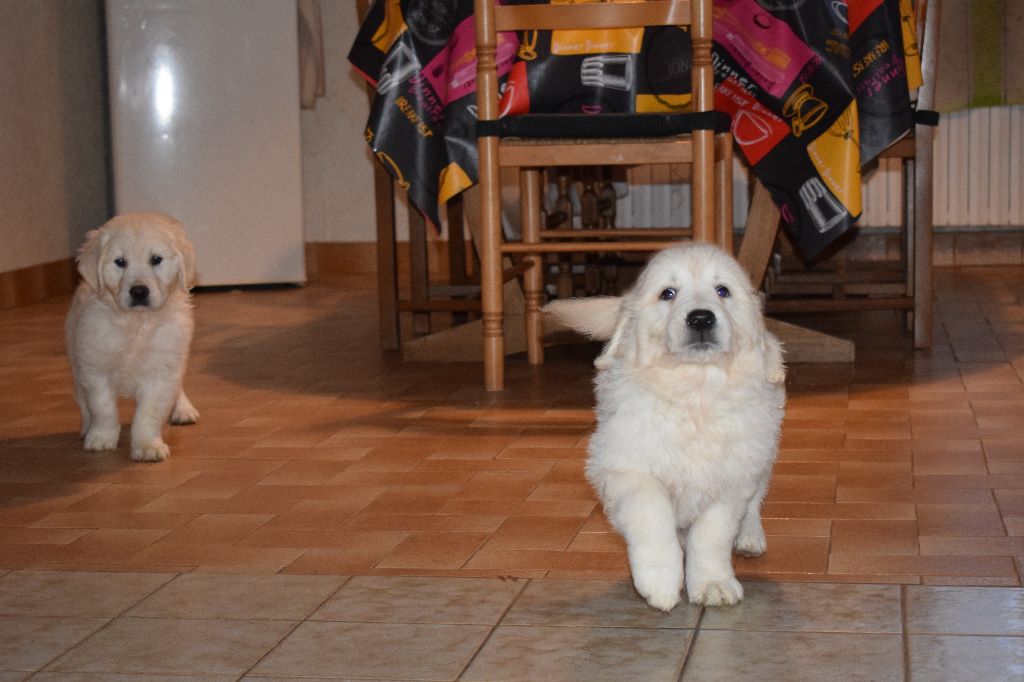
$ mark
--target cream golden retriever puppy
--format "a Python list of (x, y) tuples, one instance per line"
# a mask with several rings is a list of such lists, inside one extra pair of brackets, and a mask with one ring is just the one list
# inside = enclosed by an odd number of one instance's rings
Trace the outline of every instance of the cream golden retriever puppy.
[(135, 399), (136, 405), (131, 428), (131, 458), (140, 461), (160, 461), (167, 458), (170, 450), (161, 437), (164, 424), (193, 424), (200, 416), (181, 389), (193, 330), (193, 320), (189, 292), (195, 273), (194, 250), (179, 222), (162, 214), (132, 213), (115, 217), (99, 229), (90, 231), (76, 261), (83, 280), (76, 292), (66, 322), (66, 342), (75, 384), (75, 394), (82, 413), (82, 432), (85, 450), (98, 451), (116, 448), (121, 428), (117, 406), (118, 395)]
[(732, 551), (755, 557), (767, 549), (759, 511), (777, 452), (784, 405), (784, 370), (781, 345), (766, 329), (757, 295), (740, 265), (723, 251), (710, 245), (688, 244), (656, 253), (626, 296), (552, 302), (544, 310), (569, 326), (601, 340), (611, 338), (596, 361), (597, 428), (590, 441), (586, 474), (602, 502), (609, 520), (625, 538), (635, 590), (654, 607), (668, 612), (678, 603), (684, 582), (683, 547), (685, 551), (685, 585), (690, 603), (701, 605), (735, 604), (744, 594), (732, 568)]

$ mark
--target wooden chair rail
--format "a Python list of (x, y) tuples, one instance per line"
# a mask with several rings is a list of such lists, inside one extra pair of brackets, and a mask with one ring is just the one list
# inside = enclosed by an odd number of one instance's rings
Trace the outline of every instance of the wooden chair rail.
[(403, 312), (476, 312), (481, 310), (481, 304), (479, 300), (449, 300), (426, 299), (422, 300), (399, 300), (398, 305), (398, 309)]
[(691, 238), (693, 233), (692, 228), (635, 228), (622, 227), (611, 229), (545, 229), (540, 232), (541, 239), (589, 239), (598, 238), (621, 239), (625, 238), (632, 239), (653, 238), (657, 239), (672, 238)]
[(769, 300), (766, 304), (767, 313), (797, 313), (851, 311), (886, 310), (900, 310), (909, 311), (914, 309), (914, 298), (909, 296), (900, 297), (872, 298), (868, 297), (857, 298), (790, 300)]
[(674, 25), (686, 25), (691, 23), (691, 6), (689, 2), (672, 2), (665, 0), (649, 0), (642, 2), (579, 4), (525, 5), (496, 6), (493, 14), (497, 31), (531, 30), (549, 30), (572, 29), (583, 25), (593, 29), (606, 29)]
[(549, 141), (545, 144), (510, 139), (501, 141), (499, 163), (503, 167), (597, 166), (604, 165), (634, 165), (693, 163), (693, 138), (688, 137), (657, 140), (634, 139), (628, 141), (610, 140), (583, 140), (576, 142), (565, 142)]
[[(625, 252), (652, 252), (679, 245), (678, 240), (660, 240), (658, 241), (615, 241), (588, 243), (586, 247), (586, 252), (600, 253), (620, 251)], [(581, 253), (580, 245), (570, 242), (550, 242), (532, 243), (514, 242), (500, 245), (500, 252), (508, 254), (538, 254), (561, 253)]]

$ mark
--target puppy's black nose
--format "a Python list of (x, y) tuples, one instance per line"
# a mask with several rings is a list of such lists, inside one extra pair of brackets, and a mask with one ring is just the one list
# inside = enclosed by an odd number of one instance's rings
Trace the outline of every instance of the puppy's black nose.
[(142, 302), (149, 298), (149, 288), (144, 285), (138, 285), (130, 287), (129, 292), (130, 297), (134, 301)]
[(716, 317), (712, 311), (704, 309), (699, 309), (689, 312), (686, 318), (686, 325), (696, 330), (701, 331), (708, 329), (714, 326), (716, 322)]

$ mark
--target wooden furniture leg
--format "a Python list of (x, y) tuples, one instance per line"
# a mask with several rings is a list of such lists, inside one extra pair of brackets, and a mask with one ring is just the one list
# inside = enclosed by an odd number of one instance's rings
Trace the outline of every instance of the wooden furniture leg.
[(447, 207), (449, 269), (449, 284), (454, 285), (465, 285), (470, 283), (470, 278), (468, 274), (464, 228), (464, 204), (462, 196), (457, 196), (448, 201)]
[[(380, 345), (383, 350), (398, 350), (400, 342), (396, 242), (395, 229), (395, 205), (393, 180), (381, 164), (374, 162), (374, 196), (376, 209), (377, 265), (379, 328)], [(369, 0), (356, 0), (357, 20), (361, 23), (369, 7)], [(377, 93), (368, 83), (366, 89), (371, 106)]]
[(932, 142), (933, 130), (928, 126), (918, 125), (916, 133), (917, 155), (913, 163), (913, 181), (915, 185), (913, 213), (914, 221), (912, 228), (914, 244), (913, 257), (913, 271), (914, 275), (913, 294), (914, 301), (913, 326), (914, 346), (918, 349), (930, 348), (932, 343), (933, 327), (932, 258), (933, 253), (932, 208)]
[(731, 170), (733, 163), (733, 138), (730, 132), (717, 136), (716, 143), (719, 147), (718, 152), (720, 156), (715, 164), (715, 185), (723, 189), (721, 195), (715, 192), (715, 219), (716, 241), (724, 250), (731, 254), (735, 254), (733, 235), (734, 230), (733, 219), (732, 176)]
[(771, 197), (769, 192), (760, 181), (753, 179), (752, 199), (744, 235), (737, 258), (747, 272), (755, 289), (760, 289), (763, 282), (772, 253), (779, 226), (780, 214)]
[[(544, 332), (542, 313), (540, 309), (543, 297), (543, 256), (538, 253), (524, 256), (525, 264), (530, 268), (523, 273), (525, 304), (525, 321), (529, 364), (538, 365), (543, 363), (543, 336)], [(523, 243), (540, 243), (540, 235), (542, 215), (542, 174), (539, 168), (522, 168), (520, 172), (520, 201)]]
[[(410, 258), (411, 292), (411, 299), (413, 303), (421, 303), (429, 299), (429, 273), (426, 232), (428, 228), (424, 217), (416, 210), (410, 207), (408, 219)], [(430, 333), (430, 312), (417, 311), (413, 313), (413, 332), (418, 335)]]
[(377, 237), (377, 277), (380, 345), (383, 350), (398, 350), (400, 342), (397, 266), (395, 226), (395, 207), (393, 181), (391, 177), (380, 164), (375, 164), (374, 173)]
[[(913, 168), (914, 198), (913, 212), (914, 221), (912, 225), (914, 245), (913, 258), (913, 296), (914, 300), (913, 331), (915, 349), (931, 348), (933, 331), (933, 298), (932, 281), (933, 233), (932, 192), (934, 166), (933, 161), (933, 147), (934, 127), (917, 124), (915, 128), (915, 156)], [(932, 0), (927, 3), (922, 3), (923, 15), (919, 17), (918, 35), (924, 35), (921, 47), (923, 84), (918, 93), (918, 109), (930, 109), (934, 107), (936, 82), (938, 74), (939, 9), (942, 3)]]

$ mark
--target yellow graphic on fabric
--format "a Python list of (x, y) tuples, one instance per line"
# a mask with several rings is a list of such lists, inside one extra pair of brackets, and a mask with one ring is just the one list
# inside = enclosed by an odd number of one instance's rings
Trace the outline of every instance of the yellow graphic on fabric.
[(396, 162), (385, 152), (377, 150), (376, 155), (379, 160), (391, 168), (393, 177), (403, 191), (408, 191), (411, 185), (405, 178)]
[(782, 114), (790, 119), (792, 131), (795, 137), (801, 137), (803, 133), (817, 124), (827, 113), (830, 107), (821, 99), (816, 97), (812, 86), (808, 83), (804, 83), (793, 92), (784, 104)]
[(820, 176), (834, 195), (841, 201), (852, 216), (859, 216), (862, 206), (861, 191), (859, 136), (859, 123), (856, 102), (853, 102), (827, 131), (807, 146), (808, 153)]
[(921, 64), (920, 51), (915, 28), (915, 15), (911, 0), (900, 0), (899, 5), (901, 19), (902, 35), (907, 74), (908, 88), (913, 89), (920, 87), (923, 83), (923, 78), (921, 70)]
[(378, 27), (371, 40), (375, 47), (383, 53), (387, 53), (390, 49), (397, 37), (407, 29), (401, 9), (399, 0), (386, 0), (384, 22)]
[(439, 188), (438, 205), (442, 206), (451, 198), (462, 191), (468, 188), (473, 184), (471, 180), (464, 170), (457, 163), (453, 162), (439, 172)]
[(538, 30), (523, 31), (522, 39), (517, 54), (519, 59), (525, 61), (531, 61), (537, 58), (538, 55), (536, 50), (538, 38)]
[[(557, 55), (600, 54), (605, 53), (639, 53), (643, 38), (644, 27), (633, 28), (598, 30), (554, 30), (551, 35), (551, 53)], [(588, 4), (604, 0), (552, 0), (551, 4)], [(627, 2), (632, 0), (610, 0), (614, 2)]]
[(639, 94), (636, 96), (635, 107), (637, 113), (671, 112), (690, 111), (692, 98), (690, 94), (662, 95)]

